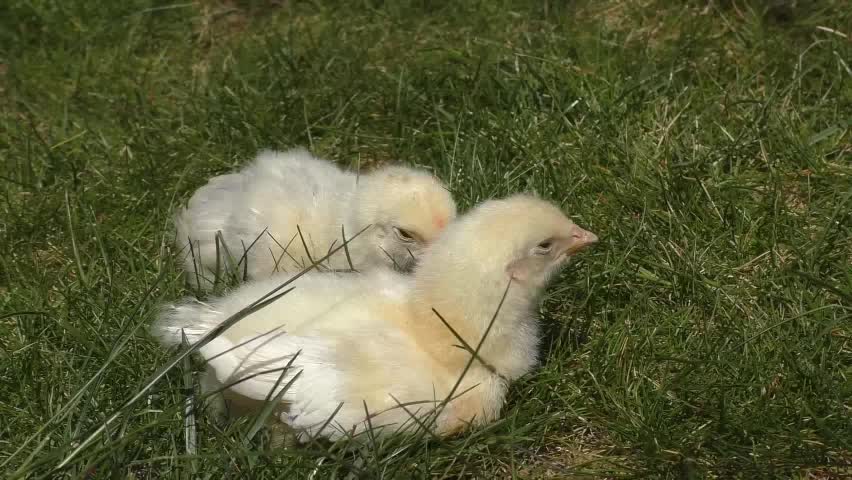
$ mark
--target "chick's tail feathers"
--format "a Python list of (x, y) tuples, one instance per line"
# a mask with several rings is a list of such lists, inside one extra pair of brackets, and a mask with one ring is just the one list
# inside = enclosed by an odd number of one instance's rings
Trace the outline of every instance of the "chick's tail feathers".
[(215, 314), (211, 306), (194, 299), (188, 299), (180, 303), (164, 306), (151, 328), (151, 333), (163, 346), (174, 346), (182, 344), (184, 334), (189, 344), (197, 342), (200, 338), (220, 324), (226, 317)]

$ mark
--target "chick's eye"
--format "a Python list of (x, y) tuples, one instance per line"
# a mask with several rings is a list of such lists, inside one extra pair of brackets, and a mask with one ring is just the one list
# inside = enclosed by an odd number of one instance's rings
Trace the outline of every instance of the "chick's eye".
[(549, 240), (547, 240), (538, 244), (535, 249), (537, 254), (546, 254), (550, 252), (553, 246), (553, 242)]
[(394, 227), (395, 232), (399, 239), (405, 242), (411, 242), (415, 241), (413, 234), (406, 230), (400, 228)]

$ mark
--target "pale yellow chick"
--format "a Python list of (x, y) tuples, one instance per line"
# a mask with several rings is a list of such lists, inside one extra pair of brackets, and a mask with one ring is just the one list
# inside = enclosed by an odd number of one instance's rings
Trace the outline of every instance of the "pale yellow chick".
[[(277, 418), (307, 435), (336, 438), (347, 432), (358, 434), (370, 425), (381, 433), (412, 431), (418, 427), (410, 416), (438, 412), (432, 430), (443, 435), (495, 420), (501, 411), (509, 382), (530, 371), (537, 362), (539, 337), (538, 302), (547, 282), (573, 254), (598, 240), (596, 236), (574, 224), (556, 206), (529, 196), (521, 195), (485, 202), (449, 226), (425, 251), (412, 277), (385, 269), (359, 274), (308, 274), (294, 282), (295, 290), (232, 326), (199, 350), (221, 382), (229, 386), (232, 394), (260, 401), (270, 396), (283, 367), (297, 355), (280, 388), (298, 372), (302, 372), (283, 396)], [(204, 305), (191, 300), (166, 309), (153, 331), (165, 345), (179, 344), (183, 329), (191, 343), (286, 280), (286, 275), (245, 285), (227, 296)], [(485, 336), (478, 357), (462, 377), (471, 358), (471, 351), (458, 346), (464, 342), (474, 350)], [(331, 423), (320, 432), (320, 428), (342, 403)], [(454, 328), (456, 335), (443, 324), (433, 309)], [(452, 393), (456, 397), (442, 408), (440, 403)], [(372, 417), (367, 421), (364, 404)]]
[[(332, 163), (313, 156), (303, 148), (284, 152), (263, 151), (250, 164), (238, 172), (213, 178), (195, 193), (175, 218), (177, 231), (176, 244), (185, 258), (185, 270), (189, 283), (204, 289), (212, 287), (217, 273), (232, 272), (239, 278), (266, 278), (277, 272), (296, 273), (328, 254), (331, 250), (343, 244), (343, 233), (351, 242), (322, 264), (322, 269), (368, 269), (378, 266), (395, 266), (402, 270), (410, 269), (419, 253), (456, 216), (456, 206), (450, 194), (439, 180), (424, 171), (398, 166), (382, 168), (359, 177), (355, 173), (342, 170)], [(353, 239), (356, 234), (367, 226), (371, 227)]]

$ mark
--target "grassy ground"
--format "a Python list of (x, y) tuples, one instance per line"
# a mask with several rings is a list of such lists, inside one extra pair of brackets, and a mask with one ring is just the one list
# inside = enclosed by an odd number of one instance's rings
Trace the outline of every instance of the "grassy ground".
[[(0, 470), (15, 478), (341, 478), (350, 473), (390, 478), (765, 477), (829, 478), (852, 474), (852, 147), (852, 11), (841, 2), (666, 2), (662, 1), (298, 2), (208, 0), (171, 4), (155, 0), (112, 2), (12, 0), (0, 4)], [(250, 422), (221, 429), (201, 418), (198, 456), (186, 456), (182, 416), (185, 364), (130, 406), (121, 407), (169, 357), (145, 335), (158, 303), (185, 294), (170, 242), (170, 211), (208, 178), (246, 162), (259, 148), (298, 144), (352, 166), (397, 160), (434, 169), (450, 186), (463, 209), (486, 198), (529, 189), (562, 204), (578, 222), (602, 235), (602, 243), (567, 270), (549, 291), (544, 307), (543, 367), (514, 385), (503, 420), (486, 429), (440, 442), (393, 440), (378, 445), (322, 444), (271, 451), (265, 435), (244, 442)], [(118, 411), (105, 433), (72, 455), (81, 442)]]

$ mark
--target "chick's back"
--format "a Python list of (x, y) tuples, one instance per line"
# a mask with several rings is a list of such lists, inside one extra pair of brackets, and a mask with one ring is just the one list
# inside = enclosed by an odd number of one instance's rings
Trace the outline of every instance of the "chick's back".
[[(264, 277), (278, 270), (293, 271), (311, 263), (311, 255), (322, 254), (337, 240), (339, 225), (343, 224), (343, 211), (355, 190), (356, 176), (312, 155), (305, 149), (295, 149), (285, 152), (263, 151), (247, 166), (238, 172), (215, 177), (193, 195), (186, 208), (176, 215), (177, 245), (182, 246), (192, 239), (192, 248), (184, 251), (187, 275), (191, 282), (196, 283), (196, 270), (200, 275), (201, 288), (211, 286), (216, 267), (226, 269), (232, 266), (225, 256), (229, 253), (235, 262), (246, 261), (248, 277)], [(311, 253), (305, 253), (301, 238), (295, 238), (299, 229)], [(221, 231), (224, 244), (217, 247), (216, 232)]]

